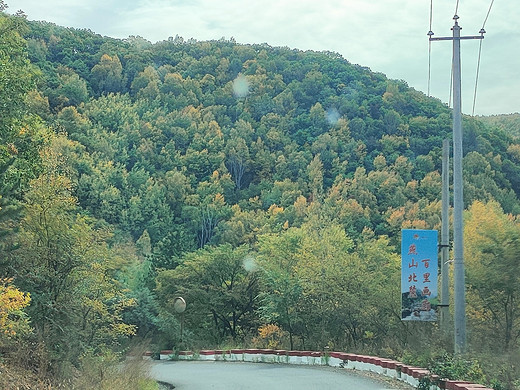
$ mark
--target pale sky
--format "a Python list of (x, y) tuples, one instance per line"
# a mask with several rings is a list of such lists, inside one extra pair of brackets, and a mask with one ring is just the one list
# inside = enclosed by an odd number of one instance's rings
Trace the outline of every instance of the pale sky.
[[(44, 20), (66, 27), (85, 28), (102, 35), (117, 38), (126, 38), (131, 35), (138, 35), (154, 43), (178, 35), (186, 39), (211, 40), (234, 37), (238, 43), (266, 43), (272, 46), (285, 46), (302, 50), (331, 51), (337, 52), (350, 62), (365, 66), (390, 78), (404, 80), (413, 88), (428, 93), (428, 39), (426, 35), (430, 28), (430, 0), (179, 0), (5, 0), (10, 14), (22, 9), (30, 20)], [(450, 36), (456, 7), (463, 35), (477, 35), (485, 20), (492, 1), (493, 5), (485, 26), (486, 33), (483, 41), (475, 111), (479, 115), (506, 114), (520, 111), (520, 4), (519, 0), (433, 0), (432, 30), (437, 37)], [(431, 59), (431, 83), (430, 94), (449, 103), (452, 41), (432, 42)], [(463, 40), (462, 45), (462, 111), (469, 115), (472, 111), (480, 40)]]

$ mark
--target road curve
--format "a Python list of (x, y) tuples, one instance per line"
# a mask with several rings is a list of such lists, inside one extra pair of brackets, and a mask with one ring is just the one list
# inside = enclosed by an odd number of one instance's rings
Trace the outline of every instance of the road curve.
[(156, 380), (172, 384), (176, 390), (198, 390), (202, 389), (223, 390), (289, 390), (293, 389), (304, 390), (333, 389), (364, 390), (413, 389), (396, 381), (386, 381), (374, 379), (357, 373), (350, 370), (327, 367), (309, 366), (296, 366), (280, 364), (232, 362), (178, 361), (157, 361), (152, 363), (151, 370), (151, 376)]

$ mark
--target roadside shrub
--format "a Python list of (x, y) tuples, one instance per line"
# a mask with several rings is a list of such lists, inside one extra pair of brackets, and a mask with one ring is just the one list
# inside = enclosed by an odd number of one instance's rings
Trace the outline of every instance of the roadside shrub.
[(83, 357), (81, 367), (80, 374), (76, 379), (72, 388), (76, 390), (89, 390), (93, 389), (104, 390), (122, 389), (129, 390), (159, 390), (157, 382), (152, 379), (149, 374), (149, 362), (142, 359), (142, 353), (134, 352), (122, 362), (118, 355), (112, 352), (107, 352), (101, 355), (88, 354)]
[(486, 383), (486, 378), (480, 363), (475, 359), (470, 359), (460, 356), (456, 356), (446, 353), (432, 359), (428, 367), (431, 372), (438, 375), (442, 378), (457, 380), (464, 380), (476, 383)]
[(277, 349), (283, 349), (287, 343), (288, 333), (281, 328), (275, 324), (267, 324), (262, 326), (258, 330), (258, 336), (253, 338), (252, 342), (254, 347), (258, 348)]

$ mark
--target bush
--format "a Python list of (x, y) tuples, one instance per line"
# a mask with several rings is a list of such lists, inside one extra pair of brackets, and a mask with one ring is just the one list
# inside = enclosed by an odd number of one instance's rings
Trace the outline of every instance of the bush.
[(474, 359), (470, 359), (446, 353), (440, 356), (432, 358), (428, 367), (431, 372), (438, 375), (442, 378), (456, 380), (463, 380), (476, 383), (486, 383), (486, 378), (482, 368), (478, 360)]
[(275, 324), (268, 324), (261, 326), (258, 330), (258, 336), (253, 338), (252, 342), (254, 346), (258, 348), (277, 349), (283, 349), (287, 343), (288, 333)]
[(82, 360), (80, 376), (74, 382), (73, 388), (79, 390), (89, 390), (93, 389), (106, 390), (120, 389), (131, 390), (159, 390), (157, 382), (152, 379), (149, 374), (149, 363), (142, 359), (142, 351), (134, 351), (132, 355), (127, 357), (124, 361), (120, 361), (119, 356), (112, 352), (108, 352), (102, 355), (87, 354)]
[(12, 279), (0, 279), (0, 348), (6, 348), (8, 349), (14, 345), (18, 339), (29, 334), (31, 331), (29, 324), (29, 320), (23, 309), (31, 303), (30, 295), (19, 290), (12, 283)]
[(500, 354), (489, 354), (484, 356), (481, 360), (485, 371), (490, 379), (490, 387), (496, 390), (520, 390), (520, 351), (519, 349)]

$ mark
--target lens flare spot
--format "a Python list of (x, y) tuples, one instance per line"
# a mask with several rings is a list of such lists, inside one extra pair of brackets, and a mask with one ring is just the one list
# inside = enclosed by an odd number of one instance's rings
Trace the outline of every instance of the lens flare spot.
[(242, 98), (246, 97), (249, 93), (249, 89), (250, 85), (248, 80), (247, 80), (245, 76), (239, 74), (237, 78), (233, 81), (233, 92), (236, 98)]

